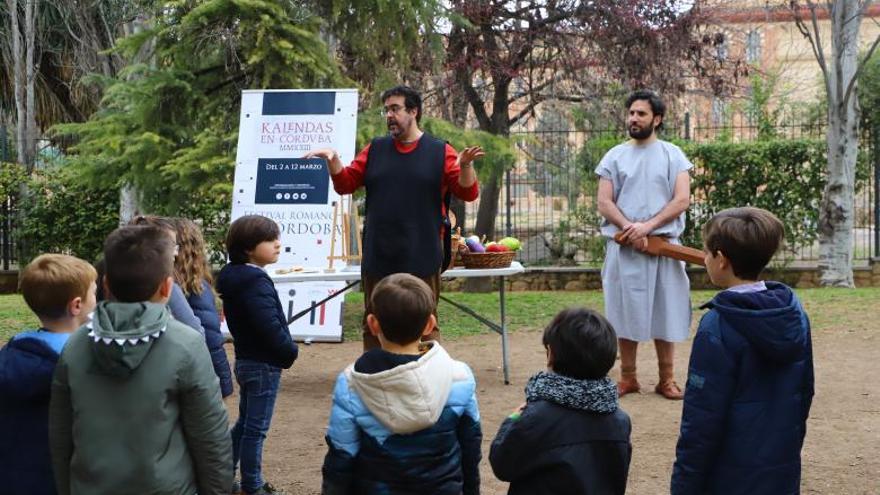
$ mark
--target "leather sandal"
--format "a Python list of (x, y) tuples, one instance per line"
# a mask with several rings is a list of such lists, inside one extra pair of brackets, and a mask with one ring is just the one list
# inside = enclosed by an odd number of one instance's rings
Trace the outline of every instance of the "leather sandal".
[(655, 388), (655, 392), (670, 400), (682, 400), (684, 396), (683, 392), (674, 380), (666, 380), (666, 381), (659, 382)]
[(640, 393), (640, 386), (639, 382), (635, 379), (624, 379), (617, 382), (617, 388), (619, 397), (622, 397), (627, 394), (632, 393)]

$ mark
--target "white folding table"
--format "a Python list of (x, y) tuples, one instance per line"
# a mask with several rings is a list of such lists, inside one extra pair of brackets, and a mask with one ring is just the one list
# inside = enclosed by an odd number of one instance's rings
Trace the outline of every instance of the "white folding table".
[[(443, 273), (440, 277), (448, 278), (498, 277), (499, 307), (500, 322), (496, 323), (485, 316), (460, 303), (451, 300), (441, 294), (439, 298), (465, 313), (473, 317), (501, 336), (502, 344), (502, 360), (504, 379), (504, 384), (509, 384), (509, 353), (506, 320), (505, 293), (505, 277), (524, 272), (524, 268), (519, 262), (513, 261), (510, 267), (490, 269), (476, 269), (454, 268)], [(273, 280), (279, 283), (288, 283), (318, 281), (341, 281), (350, 282), (345, 288), (321, 301), (313, 304), (317, 306), (345, 292), (360, 283), (361, 275), (360, 270), (348, 270), (344, 269), (329, 273), (321, 269), (307, 269), (303, 271), (281, 274), (269, 273)], [(290, 319), (289, 323), (308, 313), (313, 308), (309, 307)]]

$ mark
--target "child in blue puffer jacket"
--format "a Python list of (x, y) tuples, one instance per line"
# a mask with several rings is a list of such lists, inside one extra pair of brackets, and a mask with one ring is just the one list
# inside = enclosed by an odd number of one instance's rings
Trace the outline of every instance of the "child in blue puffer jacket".
[(793, 291), (782, 283), (760, 280), (759, 275), (782, 243), (784, 228), (779, 219), (766, 210), (748, 207), (723, 210), (703, 226), (707, 271), (713, 283), (724, 289), (705, 305), (710, 310), (703, 316), (693, 343), (671, 487), (672, 495), (701, 494), (786, 495), (800, 493), (801, 454), (814, 389), (813, 361), (809, 320)]
[(381, 348), (369, 350), (339, 375), (336, 383), (326, 440), (329, 447), (323, 466), (323, 495), (333, 495), (423, 493), (437, 495), (479, 495), (479, 471), (481, 431), (473, 374), (466, 364), (453, 360), (437, 341), (420, 342), (421, 338), (430, 334), (435, 327), (433, 292), (425, 282), (409, 274), (398, 273), (385, 277), (375, 287), (371, 295), (372, 313), (367, 316), (368, 329), (379, 339)]

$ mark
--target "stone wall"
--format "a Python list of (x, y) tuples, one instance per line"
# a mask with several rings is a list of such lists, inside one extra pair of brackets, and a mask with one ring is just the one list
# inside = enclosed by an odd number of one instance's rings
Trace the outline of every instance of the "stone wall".
[[(592, 268), (562, 267), (528, 267), (524, 273), (505, 278), (506, 288), (513, 291), (551, 291), (556, 290), (577, 291), (601, 288), (601, 276), (600, 269)], [(796, 288), (808, 288), (819, 287), (819, 270), (814, 267), (791, 267), (779, 270), (769, 270), (762, 274), (762, 278), (781, 281)], [(857, 267), (853, 270), (856, 287), (880, 287), (880, 259), (874, 259), (868, 266)], [(692, 289), (717, 289), (711, 283), (704, 268), (700, 267), (689, 267), (688, 272)], [(443, 280), (443, 291), (460, 291), (464, 279)], [(497, 289), (497, 278), (494, 283)]]
[(12, 270), (8, 270), (4, 271), (0, 270), (0, 294), (9, 294), (17, 292), (18, 284), (18, 271)]

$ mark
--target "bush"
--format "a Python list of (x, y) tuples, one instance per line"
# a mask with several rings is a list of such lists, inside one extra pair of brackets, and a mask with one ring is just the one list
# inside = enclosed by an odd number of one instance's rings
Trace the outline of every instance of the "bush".
[(166, 212), (170, 215), (183, 217), (191, 219), (197, 223), (202, 231), (206, 245), (210, 262), (217, 266), (225, 264), (227, 255), (225, 247), (225, 240), (231, 220), (231, 187), (226, 191), (217, 191), (212, 194), (201, 193), (194, 193), (190, 203), (177, 210)]
[(755, 206), (772, 212), (780, 218), (786, 228), (786, 248), (790, 250), (812, 244), (816, 238), (819, 206), (825, 182), (826, 146), (823, 140), (792, 140), (774, 139), (756, 142), (689, 144), (684, 146), (684, 151), (695, 165), (692, 175), (692, 206), (689, 212), (684, 243), (695, 246), (702, 246), (701, 225), (716, 213), (728, 207)]
[(104, 239), (118, 224), (118, 212), (119, 198), (117, 190), (88, 187), (76, 180), (68, 170), (58, 167), (37, 170), (29, 178), (21, 165), (3, 162), (0, 166), (0, 197), (5, 198), (17, 207), (19, 213), (12, 218), (14, 225), (13, 239), (17, 242), (19, 253), (19, 267), (24, 265), (41, 253), (65, 253), (93, 262), (101, 252)]

